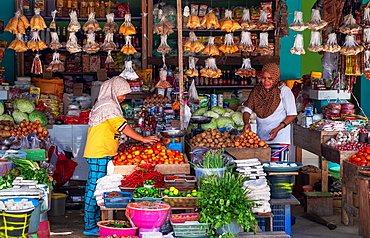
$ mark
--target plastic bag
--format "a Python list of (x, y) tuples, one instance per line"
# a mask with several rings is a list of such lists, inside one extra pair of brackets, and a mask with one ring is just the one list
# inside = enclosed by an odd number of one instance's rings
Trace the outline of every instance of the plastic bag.
[(316, 9), (312, 9), (311, 14), (311, 19), (306, 24), (308, 27), (308, 29), (315, 30), (319, 30), (327, 26), (328, 22), (322, 20), (321, 18), (320, 11)]
[(256, 29), (263, 31), (273, 30), (275, 27), (273, 23), (269, 22), (268, 21), (268, 12), (264, 10), (260, 10), (260, 17), (256, 25)]
[(47, 26), (43, 18), (40, 14), (40, 8), (35, 8), (34, 13), (35, 11), (35, 15), (31, 18), (30, 22), (30, 26), (32, 30), (36, 30), (37, 31), (42, 30), (46, 28), (47, 28)]
[(76, 53), (81, 51), (81, 46), (78, 44), (76, 34), (75, 36), (75, 32), (71, 31), (70, 34), (69, 39), (66, 44), (66, 49), (71, 53)]
[(202, 76), (204, 77), (219, 78), (222, 74), (221, 70), (217, 68), (216, 61), (216, 59), (212, 57), (211, 57), (205, 60), (205, 67), (200, 70), (201, 77)]
[(196, 66), (196, 64), (199, 59), (191, 56), (189, 58), (189, 69), (185, 71), (185, 74), (190, 77), (194, 77), (199, 76), (199, 73), (195, 66)]
[(353, 35), (346, 35), (345, 40), (345, 42), (341, 48), (340, 53), (344, 55), (356, 55), (364, 50), (364, 47), (359, 45), (358, 44), (355, 39), (355, 36)]
[(107, 21), (108, 22), (104, 25), (103, 30), (103, 32), (107, 34), (108, 33), (114, 33), (118, 30), (118, 26), (117, 23), (114, 22), (114, 13), (109, 13), (106, 15)]
[(125, 61), (125, 64), (123, 72), (120, 75), (120, 76), (128, 80), (134, 80), (140, 77), (136, 74), (136, 73), (132, 66), (132, 61)]
[(189, 89), (189, 96), (188, 103), (190, 104), (199, 105), (199, 99), (197, 91), (194, 80), (193, 80)]
[(219, 47), (218, 49), (224, 53), (233, 53), (238, 51), (239, 49), (235, 44), (234, 42), (233, 35), (232, 33), (229, 33), (225, 35), (224, 40), (224, 44)]
[(240, 24), (243, 30), (251, 30), (255, 28), (256, 28), (256, 22), (255, 24), (252, 20), (251, 22), (250, 15), (250, 10), (246, 8), (243, 11), (242, 19), (241, 24)]
[(39, 59), (40, 55), (41, 54), (36, 54), (35, 58), (33, 60), (31, 68), (31, 73), (38, 74), (42, 74), (43, 72), (42, 64), (40, 58)]
[(293, 54), (300, 55), (305, 54), (303, 39), (303, 35), (301, 34), (296, 34), (295, 37), (294, 45), (293, 46), (290, 50), (291, 53)]
[(362, 29), (358, 24), (357, 26), (356, 21), (352, 14), (349, 14), (344, 17), (343, 25), (339, 27), (339, 31), (344, 34), (354, 34), (354, 35), (358, 34), (361, 29), (362, 31)]
[(33, 51), (37, 51), (42, 50), (48, 47), (46, 45), (43, 41), (41, 41), (38, 31), (33, 31), (32, 34), (31, 40), (28, 41), (27, 45), (28, 49), (32, 50)]
[(40, 142), (38, 138), (34, 137), (35, 138), (32, 138), (31, 144), (31, 148), (29, 149), (39, 149), (40, 147)]
[(52, 20), (49, 26), (50, 29), (57, 29), (55, 20), (56, 14), (58, 11), (56, 10), (52, 11), (51, 12)]
[(194, 28), (201, 27), (200, 20), (198, 16), (197, 9), (198, 11), (198, 5), (192, 4), (191, 7), (190, 14), (188, 18), (188, 21), (186, 26), (189, 28)]
[(203, 18), (201, 22), (201, 26), (208, 29), (213, 28), (217, 29), (220, 28), (220, 24), (217, 17), (216, 16), (213, 12), (213, 10), (214, 9), (210, 8), (208, 14), (205, 16)]
[(61, 48), (62, 46), (63, 45), (59, 42), (59, 38), (57, 32), (50, 32), (51, 36), (51, 44), (50, 42), (49, 46), (52, 50), (56, 50)]
[(23, 39), (23, 34), (19, 33), (17, 33), (16, 36), (16, 38), (12, 41), (8, 47), (10, 49), (12, 49), (16, 51), (17, 52), (24, 52), (28, 50), (27, 44), (26, 43)]
[(135, 48), (133, 46), (131, 42), (131, 36), (127, 35), (125, 37), (125, 44), (120, 51), (124, 53), (125, 54), (129, 55), (133, 54), (137, 52)]
[(157, 53), (158, 52), (162, 54), (166, 54), (172, 50), (170, 46), (167, 43), (167, 35), (161, 35), (160, 38), (161, 38), (161, 42), (157, 49)]
[(83, 51), (87, 52), (88, 53), (94, 53), (98, 52), (100, 48), (98, 43), (95, 40), (95, 35), (93, 31), (87, 33), (87, 42), (83, 47)]
[(256, 70), (251, 66), (251, 62), (250, 58), (244, 58), (243, 61), (242, 67), (238, 69), (235, 73), (235, 74), (240, 76), (243, 77), (248, 77), (256, 75)]
[(70, 19), (71, 19), (67, 29), (70, 32), (75, 32), (79, 31), (79, 30), (81, 27), (80, 23), (78, 22), (77, 15), (76, 11), (72, 11), (69, 13)]
[(363, 15), (361, 22), (361, 25), (365, 28), (366, 28), (370, 27), (370, 9), (368, 5), (364, 8)]
[(27, 137), (28, 136), (23, 136), (21, 139), (20, 144), (21, 142), (21, 150), (23, 150), (30, 149), (30, 145), (28, 140)]
[(197, 37), (193, 31), (192, 30), (189, 34), (189, 39), (183, 43), (183, 45), (184, 51), (188, 51), (190, 52), (197, 53), (203, 50), (206, 47), (200, 42), (199, 42)]
[(207, 46), (203, 49), (202, 54), (208, 55), (212, 56), (219, 55), (219, 51), (217, 47), (214, 44), (214, 38), (213, 36), (209, 36), (208, 42)]
[(246, 31), (243, 31), (241, 34), (241, 39), (240, 43), (238, 47), (241, 51), (248, 52), (253, 52), (255, 48), (255, 46), (253, 45), (251, 37), (251, 33)]
[(160, 9), (158, 15), (158, 16), (162, 16), (160, 17), (161, 21), (154, 25), (153, 32), (153, 33), (161, 35), (169, 35), (173, 33), (174, 31), (173, 32), (174, 25), (166, 19), (166, 18), (162, 13), (161, 15), (162, 9)]
[(311, 37), (309, 46), (307, 48), (309, 51), (314, 52), (318, 52), (323, 50), (322, 41), (321, 35), (319, 31), (312, 31), (311, 33)]
[(101, 50), (107, 51), (116, 50), (116, 45), (113, 40), (113, 38), (114, 34), (112, 33), (107, 33), (106, 32), (105, 37), (103, 44), (101, 46)]
[(47, 68), (48, 71), (55, 72), (64, 72), (65, 68), (64, 69), (64, 65), (60, 60), (60, 54), (56, 52), (53, 53), (53, 57), (52, 61)]
[(232, 18), (232, 11), (227, 9), (225, 11), (225, 17), (219, 22), (220, 24), (221, 30), (223, 30), (229, 32), (234, 32), (236, 30), (241, 28), (241, 27), (238, 22), (234, 21)]
[(167, 78), (167, 67), (165, 64), (162, 69), (161, 69), (159, 73), (160, 77), (160, 79), (158, 83), (157, 83), (155, 87), (158, 88), (162, 89), (166, 89), (172, 87), (172, 85), (166, 80)]
[(294, 31), (302, 31), (306, 29), (307, 29), (307, 25), (303, 22), (303, 12), (299, 11), (295, 11), (294, 14), (294, 22), (290, 24), (289, 28)]
[(259, 44), (256, 48), (256, 52), (260, 53), (262, 55), (273, 55), (273, 49), (269, 47), (268, 42), (268, 33), (264, 32), (262, 33), (260, 33), (260, 39)]
[(126, 36), (131, 35), (132, 35), (136, 34), (136, 30), (132, 23), (131, 22), (131, 14), (125, 14), (125, 20), (120, 27), (119, 32), (120, 33)]
[(336, 33), (331, 33), (328, 35), (328, 39), (327, 41), (323, 46), (323, 51), (334, 53), (335, 52), (339, 52), (341, 48), (338, 44), (337, 41), (337, 37)]
[(366, 73), (370, 73), (370, 51), (365, 51), (364, 58), (364, 70)]
[(90, 12), (87, 22), (83, 25), (83, 30), (87, 32), (92, 32), (101, 30), (100, 26), (99, 25), (99, 24), (95, 18), (95, 12)]

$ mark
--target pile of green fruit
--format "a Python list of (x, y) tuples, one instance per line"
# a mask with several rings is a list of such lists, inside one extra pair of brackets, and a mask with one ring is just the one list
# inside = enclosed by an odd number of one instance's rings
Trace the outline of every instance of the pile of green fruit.
[(154, 187), (150, 188), (145, 187), (141, 187), (136, 189), (135, 189), (133, 193), (133, 197), (136, 198), (150, 197), (157, 198), (162, 198), (161, 193), (159, 189)]
[(201, 197), (201, 193), (196, 190), (180, 191), (174, 187), (170, 187), (170, 188), (163, 191), (163, 196), (166, 197)]

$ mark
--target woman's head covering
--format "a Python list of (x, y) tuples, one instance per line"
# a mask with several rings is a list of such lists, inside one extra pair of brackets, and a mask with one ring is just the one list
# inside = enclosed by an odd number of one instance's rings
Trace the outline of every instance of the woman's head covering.
[(116, 76), (104, 82), (101, 87), (97, 100), (91, 111), (89, 119), (89, 126), (94, 127), (98, 125), (104, 121), (116, 117), (122, 117), (123, 115), (121, 107), (118, 101), (117, 96), (124, 95), (130, 93), (131, 89), (129, 84), (124, 77)]
[(280, 81), (280, 73), (279, 66), (274, 63), (266, 63), (262, 69), (262, 73), (267, 72), (270, 74), (274, 82), (273, 87), (268, 90), (260, 83), (256, 85), (250, 94), (247, 101), (246, 100), (245, 106), (249, 108), (256, 113), (259, 118), (266, 118), (272, 114), (276, 110), (279, 105), (281, 100), (280, 95), (280, 90), (278, 86), (278, 82)]

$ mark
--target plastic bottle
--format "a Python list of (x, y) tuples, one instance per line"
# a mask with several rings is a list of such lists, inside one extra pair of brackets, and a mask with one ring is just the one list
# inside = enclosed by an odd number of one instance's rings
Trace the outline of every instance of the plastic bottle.
[(305, 126), (306, 128), (310, 127), (310, 126), (313, 122), (313, 106), (311, 102), (309, 102), (306, 104), (305, 111)]

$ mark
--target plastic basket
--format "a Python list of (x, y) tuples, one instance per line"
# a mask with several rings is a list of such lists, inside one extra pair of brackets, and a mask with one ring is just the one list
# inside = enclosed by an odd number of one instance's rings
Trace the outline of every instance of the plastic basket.
[(135, 202), (139, 202), (148, 201), (154, 202), (158, 200), (162, 200), (162, 198), (145, 197), (141, 197), (143, 198), (133, 198)]
[[(171, 222), (176, 223), (183, 223), (187, 221), (198, 221), (199, 217), (199, 213), (181, 213), (179, 214), (172, 214), (170, 220), (171, 218)], [(173, 217), (177, 215), (181, 215), (188, 216), (190, 217), (185, 217), (175, 218)]]
[(198, 207), (197, 202), (202, 197), (164, 197), (163, 200), (168, 203), (171, 207)]
[(132, 193), (127, 192), (115, 191), (114, 192), (119, 194), (119, 196), (118, 196), (110, 198), (105, 197), (107, 196), (112, 192), (105, 192), (104, 195), (104, 204), (106, 208), (125, 208), (132, 200)]
[(187, 175), (173, 175), (169, 176), (165, 176), (164, 182), (165, 181), (166, 188), (174, 187), (181, 191), (186, 190), (192, 190), (195, 188), (196, 178), (195, 176)]
[(122, 192), (128, 192), (132, 193), (138, 188), (128, 187), (119, 187)]
[(226, 170), (226, 167), (220, 168), (209, 168), (209, 169), (194, 167), (196, 178), (199, 179), (201, 177), (205, 177), (209, 175), (215, 175), (219, 177), (223, 177)]
[(283, 205), (272, 205), (271, 207), (273, 215), (274, 215), (273, 220), (273, 231), (285, 231), (288, 233), (286, 229), (286, 226), (290, 225), (288, 219), (290, 219), (289, 210), (286, 209), (290, 209), (290, 205), (287, 206)]
[(271, 198), (278, 199), (286, 199), (291, 197), (293, 185), (294, 185), (294, 175), (271, 175), (267, 176), (267, 178), (270, 183), (271, 193)]
[(187, 221), (184, 223), (175, 223), (171, 222), (175, 235), (176, 236), (195, 236), (195, 235), (199, 236), (203, 236), (207, 234), (209, 227), (210, 226), (206, 223), (200, 223), (197, 221)]
[(121, 236), (127, 235), (129, 236), (134, 235), (132, 236), (136, 235), (138, 227), (125, 228), (117, 227), (110, 227), (105, 224), (112, 222), (117, 222), (114, 220), (108, 220), (104, 221), (101, 221), (96, 224), (99, 226), (100, 235), (103, 236), (110, 236), (114, 235)]
[(0, 176), (4, 176), (7, 172), (11, 170), (12, 166), (12, 160), (7, 160), (9, 161), (0, 162)]

